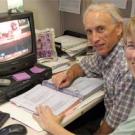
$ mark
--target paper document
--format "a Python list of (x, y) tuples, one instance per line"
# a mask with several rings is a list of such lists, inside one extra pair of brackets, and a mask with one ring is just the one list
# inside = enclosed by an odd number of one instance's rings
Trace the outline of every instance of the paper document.
[(55, 38), (55, 42), (60, 43), (61, 43), (61, 47), (63, 51), (64, 50), (74, 47), (75, 47), (80, 44), (88, 42), (86, 41), (88, 40), (84, 38), (80, 38), (72, 36), (66, 35), (65, 35)]
[(59, 0), (59, 10), (62, 11), (69, 12), (73, 13), (80, 14), (80, 12), (81, 0)]
[(86, 52), (86, 51), (88, 47), (88, 43), (86, 43), (88, 42), (77, 45), (74, 47), (70, 48), (66, 50), (63, 50), (71, 57), (72, 57), (82, 53), (82, 52)]
[[(8, 103), (3, 104), (0, 106), (0, 110), (6, 112), (10, 114), (10, 117), (15, 119), (25, 124), (33, 129), (37, 131), (41, 131), (43, 130), (35, 120), (33, 119), (32, 114), (21, 107), (15, 106), (17, 105), (10, 103), (12, 102), (8, 102)], [(63, 119), (65, 120), (62, 121), (62, 125), (64, 126), (68, 124), (67, 123), (76, 117), (76, 115), (80, 114), (83, 110), (90, 106), (93, 106), (93, 101), (94, 103), (96, 99), (97, 103), (100, 99), (103, 99), (104, 93), (104, 91), (99, 91), (97, 92), (79, 104), (79, 106), (74, 110), (73, 114), (69, 115)], [(25, 119), (24, 117), (25, 115)]]
[[(75, 112), (78, 110), (82, 110), (88, 106), (95, 100), (98, 100), (98, 98), (102, 98), (104, 94), (103, 88), (102, 88), (104, 81), (98, 78), (94, 78), (80, 77), (73, 82), (71, 86), (66, 89), (60, 90), (56, 90), (56, 87), (52, 84), (51, 80), (45, 81), (44, 80), (42, 85), (36, 85), (35, 87), (28, 91), (23, 94), (11, 99), (9, 103), (4, 104), (0, 106), (0, 110), (5, 112), (10, 113), (11, 117), (18, 120), (32, 128), (38, 131), (42, 131), (42, 129), (34, 119), (33, 119), (31, 111), (35, 113), (35, 107), (40, 104), (45, 104), (50, 106), (51, 107), (54, 114), (58, 114), (62, 112), (67, 112), (71, 110), (75, 107)], [(81, 101), (83, 102), (78, 102)], [(25, 120), (24, 118), (25, 115)]]
[(58, 57), (57, 61), (47, 61), (49, 62), (45, 61), (43, 60), (45, 59), (39, 59), (38, 62), (39, 64), (53, 68), (52, 69), (52, 73), (56, 73), (69, 69), (70, 65), (70, 61), (71, 60), (60, 57)]
[[(71, 86), (70, 86), (66, 88), (60, 89), (59, 91), (63, 93), (77, 97), (78, 97), (83, 100), (87, 98), (94, 93), (95, 93), (103, 88), (104, 81), (102, 79), (96, 78), (94, 78), (80, 77), (74, 81)], [(43, 81), (43, 85), (44, 85), (53, 89), (57, 89), (56, 88), (51, 81)]]
[(76, 96), (77, 96), (84, 100), (85, 99), (94, 93), (95, 93), (103, 88), (104, 81), (103, 80), (98, 78), (93, 78), (81, 77), (78, 79), (76, 79), (70, 87), (64, 89), (63, 92), (68, 94), (69, 92), (69, 94), (72, 93)]
[(55, 61), (48, 61), (48, 62), (43, 59), (38, 59), (38, 63), (52, 68), (55, 68), (56, 66), (59, 67), (63, 64), (69, 63), (70, 61), (71, 60), (67, 59), (61, 57), (57, 57), (59, 58)]
[(52, 72), (53, 74), (65, 71), (69, 69), (70, 67), (70, 66), (66, 64), (62, 66), (61, 66), (58, 68), (52, 70)]
[(58, 91), (56, 91), (48, 87), (38, 84), (30, 90), (16, 97), (11, 99), (10, 101), (18, 106), (25, 108), (30, 111), (35, 112), (35, 108), (40, 104), (44, 104), (49, 106), (52, 110), (55, 115), (56, 113), (56, 115), (64, 112), (68, 109), (73, 105), (77, 103), (78, 100), (79, 102), (79, 98), (75, 97), (62, 93)]

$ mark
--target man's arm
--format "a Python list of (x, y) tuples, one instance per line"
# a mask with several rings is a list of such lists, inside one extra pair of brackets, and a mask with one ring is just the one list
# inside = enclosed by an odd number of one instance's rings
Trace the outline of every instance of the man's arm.
[(53, 76), (52, 79), (53, 83), (55, 84), (57, 88), (62, 88), (67, 87), (77, 78), (81, 76), (84, 76), (84, 72), (83, 71), (79, 64), (73, 64), (75, 65), (71, 66), (71, 68), (66, 72), (59, 73)]
[(83, 70), (82, 69), (79, 64), (75, 64), (72, 66), (71, 67), (67, 72), (67, 76), (68, 74), (72, 79), (73, 80), (77, 78), (85, 75)]
[(112, 127), (109, 126), (105, 120), (104, 120), (101, 125), (98, 131), (97, 131), (95, 135), (107, 135), (113, 131)]

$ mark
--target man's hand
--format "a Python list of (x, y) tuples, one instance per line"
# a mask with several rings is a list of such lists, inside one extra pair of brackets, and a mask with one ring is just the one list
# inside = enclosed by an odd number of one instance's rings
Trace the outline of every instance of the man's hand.
[(72, 77), (68, 74), (66, 72), (62, 72), (60, 73), (59, 73), (55, 75), (52, 76), (52, 81), (57, 88), (62, 88), (70, 86), (70, 85), (72, 82)]
[(84, 72), (83, 71), (79, 65), (80, 64), (76, 64), (74, 65), (66, 72), (59, 73), (53, 76), (52, 79), (53, 83), (55, 84), (57, 88), (62, 88), (70, 86), (71, 84), (77, 77), (84, 76)]

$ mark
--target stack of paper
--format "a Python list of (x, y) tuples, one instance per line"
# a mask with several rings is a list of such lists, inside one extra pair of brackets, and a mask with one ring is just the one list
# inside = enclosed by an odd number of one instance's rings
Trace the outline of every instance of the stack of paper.
[(81, 38), (76, 37), (67, 35), (65, 35), (55, 38), (56, 45), (57, 43), (61, 44), (61, 49), (65, 52), (70, 56), (71, 56), (71, 57), (76, 55), (79, 54), (85, 50), (85, 52), (88, 46), (88, 44), (87, 39)]
[(71, 57), (84, 53), (82, 52), (86, 52), (86, 48), (88, 47), (88, 43), (87, 42), (85, 43), (80, 44), (75, 47), (73, 47), (65, 51), (70, 57)]
[(43, 59), (39, 59), (38, 62), (39, 64), (50, 67), (52, 68), (52, 72), (55, 73), (56, 73), (66, 70), (70, 67), (70, 61), (71, 60), (60, 57), (58, 57), (57, 61), (48, 61), (47, 63), (47, 61)]
[(55, 37), (55, 42), (60, 43), (61, 43), (61, 45), (62, 49), (66, 49), (65, 50), (70, 48), (75, 47), (75, 46), (88, 41), (86, 40), (88, 39), (80, 38), (68, 35), (64, 35), (56, 38)]

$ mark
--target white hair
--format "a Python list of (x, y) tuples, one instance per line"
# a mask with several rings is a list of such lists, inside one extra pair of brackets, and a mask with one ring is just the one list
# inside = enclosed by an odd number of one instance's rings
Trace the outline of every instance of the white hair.
[(97, 4), (92, 4), (88, 7), (84, 13), (83, 18), (83, 24), (85, 20), (85, 18), (89, 12), (94, 11), (100, 12), (104, 12), (110, 14), (113, 20), (113, 21), (117, 23), (118, 22), (123, 23), (123, 19), (120, 14), (119, 9), (112, 3), (95, 3)]

